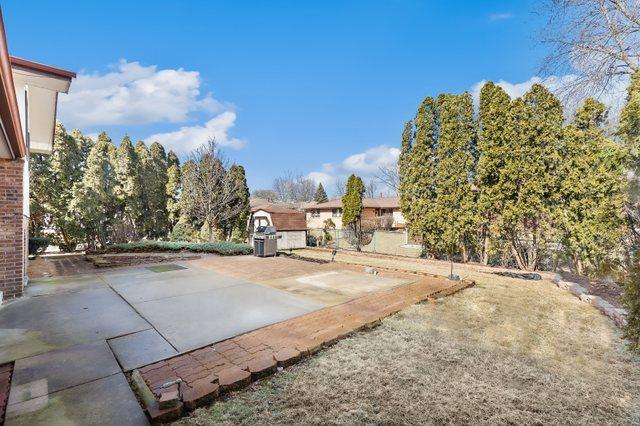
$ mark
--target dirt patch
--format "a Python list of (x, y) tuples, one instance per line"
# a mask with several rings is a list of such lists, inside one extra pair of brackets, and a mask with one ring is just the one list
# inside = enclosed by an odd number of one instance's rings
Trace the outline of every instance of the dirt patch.
[(97, 268), (90, 262), (86, 260), (84, 254), (63, 254), (61, 255), (47, 255), (39, 256), (28, 262), (28, 277), (33, 278), (65, 276), (80, 275), (95, 272)]
[(366, 423), (401, 424), (635, 424), (640, 422), (640, 359), (627, 351), (618, 329), (595, 309), (547, 281), (523, 281), (494, 276), (480, 276), (475, 287), (437, 302), (413, 306), (383, 321), (382, 326), (370, 332), (345, 339), (323, 353), (210, 407), (199, 410), (184, 423), (199, 424), (362, 424)]

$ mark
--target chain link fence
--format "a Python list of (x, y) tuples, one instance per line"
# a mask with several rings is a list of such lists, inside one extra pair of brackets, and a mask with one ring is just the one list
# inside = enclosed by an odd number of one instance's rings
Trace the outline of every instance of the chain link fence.
[[(361, 251), (365, 252), (403, 256), (410, 257), (420, 257), (422, 249), (420, 245), (408, 243), (406, 233), (402, 231), (375, 230), (372, 234), (369, 242), (361, 247)], [(340, 229), (323, 230), (321, 229), (313, 229), (308, 231), (308, 245), (330, 248), (352, 250), (356, 249), (345, 231)]]

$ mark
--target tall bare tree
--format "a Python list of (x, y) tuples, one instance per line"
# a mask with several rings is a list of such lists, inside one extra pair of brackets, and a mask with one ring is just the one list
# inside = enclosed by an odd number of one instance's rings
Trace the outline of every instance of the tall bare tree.
[(376, 183), (372, 178), (365, 187), (364, 197), (367, 198), (376, 198), (378, 195), (378, 188)]
[(565, 79), (560, 90), (562, 94), (575, 98), (587, 95), (598, 96), (640, 69), (640, 0), (549, 0), (545, 3), (544, 10), (549, 17), (546, 27), (541, 36), (541, 41), (552, 46), (552, 50), (546, 58), (541, 69), (545, 75), (554, 75), (575, 74), (575, 77)]
[(269, 202), (274, 202), (278, 200), (278, 196), (277, 195), (273, 190), (269, 189), (257, 189), (253, 191), (252, 196), (256, 198), (261, 198), (266, 200)]
[(228, 223), (234, 222), (242, 213), (246, 207), (241, 198), (242, 189), (238, 180), (228, 179), (228, 162), (217, 148), (215, 141), (211, 139), (208, 143), (195, 150), (188, 161), (182, 167), (182, 185), (181, 210), (193, 225), (205, 226), (209, 240), (214, 239), (215, 232)]
[(390, 166), (380, 166), (377, 173), (375, 174), (375, 178), (389, 189), (393, 193), (397, 195), (399, 190), (399, 174), (398, 165), (397, 163)]
[(345, 195), (346, 189), (346, 182), (341, 178), (337, 178), (334, 183), (334, 188), (336, 196), (341, 197)]
[(315, 194), (316, 186), (313, 180), (306, 178), (302, 175), (287, 171), (285, 174), (275, 179), (273, 185), (273, 189), (277, 196), (279, 201), (291, 203), (312, 201)]

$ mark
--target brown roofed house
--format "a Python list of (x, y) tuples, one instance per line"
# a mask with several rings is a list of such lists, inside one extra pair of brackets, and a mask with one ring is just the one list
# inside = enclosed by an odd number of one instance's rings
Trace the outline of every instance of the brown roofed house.
[[(405, 221), (400, 210), (399, 201), (399, 197), (381, 197), (377, 198), (364, 198), (362, 219), (365, 221), (378, 223), (385, 222), (385, 225), (380, 227), (387, 227), (391, 229), (399, 229), (404, 228)], [(329, 219), (334, 223), (337, 229), (342, 229), (342, 202), (340, 198), (336, 198), (323, 203), (309, 203), (304, 207), (308, 229), (322, 229), (326, 220)]]
[(252, 237), (256, 229), (260, 226), (275, 226), (278, 237), (277, 246), (278, 250), (282, 250), (300, 248), (306, 247), (307, 225), (304, 212), (276, 204), (268, 203), (253, 207), (248, 224), (250, 236), (250, 243), (253, 244)]

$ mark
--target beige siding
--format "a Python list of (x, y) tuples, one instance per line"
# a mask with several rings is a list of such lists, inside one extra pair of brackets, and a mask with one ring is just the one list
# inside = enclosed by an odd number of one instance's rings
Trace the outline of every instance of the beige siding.
[[(324, 229), (324, 221), (327, 219), (332, 219), (336, 226), (336, 229), (343, 229), (341, 217), (333, 217), (332, 210), (320, 210), (320, 217), (313, 217), (311, 209), (306, 212), (307, 229)], [(393, 219), (393, 228), (400, 228), (404, 227), (405, 223), (404, 217), (399, 209), (394, 209), (392, 213)], [(372, 222), (377, 220), (376, 209), (372, 208), (365, 208), (363, 214), (363, 220)]]
[(405, 223), (406, 223), (401, 211), (399, 210), (393, 210), (394, 226), (395, 227), (404, 227)]
[(306, 231), (285, 231), (281, 232), (277, 232), (278, 237), (277, 246), (278, 250), (286, 250), (291, 249), (302, 248), (306, 247)]
[(342, 229), (342, 222), (341, 217), (333, 217), (332, 210), (320, 210), (320, 217), (312, 217), (312, 211), (306, 211), (307, 229), (320, 229), (324, 228), (324, 221), (327, 219), (331, 219), (336, 226), (336, 229)]

